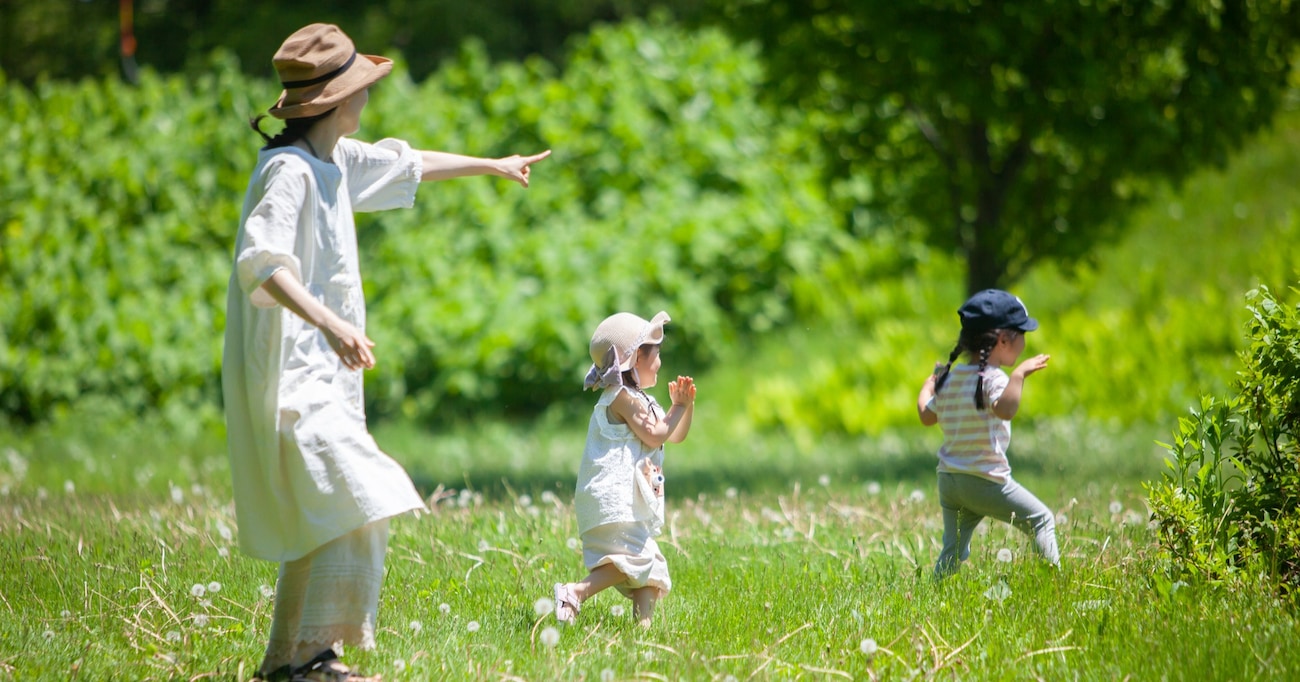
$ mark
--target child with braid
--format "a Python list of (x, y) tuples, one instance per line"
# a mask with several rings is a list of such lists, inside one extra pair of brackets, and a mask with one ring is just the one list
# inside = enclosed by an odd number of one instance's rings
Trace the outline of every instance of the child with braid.
[[(972, 533), (985, 516), (1007, 522), (1032, 537), (1036, 551), (1054, 567), (1059, 561), (1053, 513), (1036, 497), (1013, 480), (1006, 454), (1010, 439), (1010, 421), (1018, 411), (1026, 377), (1046, 367), (1050, 356), (1039, 354), (1020, 363), (1009, 375), (1000, 367), (1013, 365), (1026, 347), (1024, 333), (1038, 329), (1038, 322), (1029, 316), (1021, 300), (1006, 291), (991, 289), (976, 293), (958, 309), (962, 332), (946, 366), (936, 362), (934, 373), (927, 378), (918, 395), (917, 410), (923, 426), (941, 425), (945, 440), (938, 452), (938, 489), (944, 524), (943, 545), (933, 573), (937, 579), (956, 572), (969, 556)], [(965, 353), (966, 363), (953, 364)]]

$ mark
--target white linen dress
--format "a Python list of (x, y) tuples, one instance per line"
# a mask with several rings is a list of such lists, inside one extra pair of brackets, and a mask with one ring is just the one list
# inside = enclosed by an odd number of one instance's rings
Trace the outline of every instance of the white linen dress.
[(664, 449), (649, 447), (639, 439), (627, 424), (610, 422), (608, 409), (620, 391), (628, 391), (632, 397), (646, 405), (662, 419), (666, 416), (661, 407), (645, 393), (621, 386), (605, 389), (593, 410), (583, 459), (579, 468), (575, 497), (575, 507), (584, 554), (584, 565), (590, 570), (606, 564), (613, 564), (627, 577), (627, 581), (615, 586), (623, 595), (644, 587), (655, 587), (662, 598), (672, 589), (666, 560), (654, 538), (660, 534), (664, 519), (663, 497), (656, 494), (649, 480), (642, 472), (643, 460), (648, 459), (658, 467), (663, 465)]
[(318, 329), (276, 302), (261, 286), (276, 271), (287, 268), (318, 300), (359, 329), (365, 330), (365, 306), (359, 269), (353, 211), (372, 211), (412, 206), (422, 172), (422, 158), (403, 141), (385, 140), (370, 144), (341, 137), (333, 153), (334, 164), (323, 162), (295, 147), (262, 149), (247, 190), (229, 286), (222, 376), (234, 494), (241, 549), (252, 557), (281, 562), (297, 560), (328, 542), (372, 522), (426, 507), (404, 468), (380, 450), (366, 427), (362, 371), (347, 369)]

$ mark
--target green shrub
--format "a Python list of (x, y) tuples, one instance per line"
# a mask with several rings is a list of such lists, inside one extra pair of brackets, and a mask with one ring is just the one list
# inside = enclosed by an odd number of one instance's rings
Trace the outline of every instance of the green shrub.
[(1169, 469), (1160, 482), (1148, 485), (1149, 502), (1158, 525), (1161, 545), (1179, 572), (1205, 581), (1231, 583), (1262, 576), (1291, 595), (1300, 582), (1300, 444), (1300, 314), (1295, 305), (1280, 302), (1265, 286), (1248, 294), (1248, 348), (1240, 353), (1241, 366), (1233, 395), (1226, 398), (1205, 397), (1191, 416), (1180, 419), (1169, 448)]

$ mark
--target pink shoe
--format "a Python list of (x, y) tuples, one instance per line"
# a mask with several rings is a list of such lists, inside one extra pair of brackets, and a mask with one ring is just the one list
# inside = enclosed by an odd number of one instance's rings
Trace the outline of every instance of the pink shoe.
[(571, 624), (580, 610), (580, 602), (573, 590), (568, 584), (556, 583), (554, 587), (555, 613), (557, 621)]

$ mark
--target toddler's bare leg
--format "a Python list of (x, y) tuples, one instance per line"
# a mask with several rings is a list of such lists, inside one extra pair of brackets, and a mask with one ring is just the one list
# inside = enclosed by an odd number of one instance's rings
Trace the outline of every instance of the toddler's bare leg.
[(650, 627), (654, 609), (657, 599), (658, 593), (658, 589), (654, 587), (644, 587), (632, 591), (632, 597), (634, 608), (634, 617), (640, 626), (644, 628)]
[(596, 594), (605, 589), (623, 582), (628, 578), (612, 564), (604, 564), (592, 570), (584, 580), (571, 584), (574, 593), (581, 601), (585, 601)]

